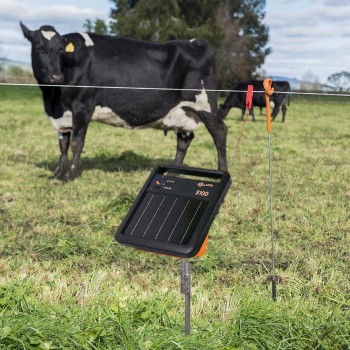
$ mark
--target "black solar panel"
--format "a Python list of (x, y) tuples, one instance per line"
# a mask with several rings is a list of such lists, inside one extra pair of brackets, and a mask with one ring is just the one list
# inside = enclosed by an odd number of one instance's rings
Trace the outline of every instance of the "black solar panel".
[(153, 170), (123, 221), (116, 234), (116, 240), (121, 243), (145, 250), (182, 257), (193, 257), (198, 253), (206, 237), (210, 227), (227, 192), (230, 185), (230, 175), (226, 172), (176, 166), (160, 165)]

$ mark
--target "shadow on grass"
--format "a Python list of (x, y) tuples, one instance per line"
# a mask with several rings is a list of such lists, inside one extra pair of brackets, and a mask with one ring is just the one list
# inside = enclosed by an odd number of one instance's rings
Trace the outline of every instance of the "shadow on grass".
[[(97, 169), (108, 172), (117, 172), (121, 171), (128, 172), (140, 170), (152, 169), (155, 165), (160, 164), (170, 164), (174, 161), (172, 159), (156, 158), (151, 158), (141, 155), (137, 154), (132, 151), (124, 151), (120, 156), (116, 157), (111, 156), (106, 154), (101, 154), (94, 157), (86, 157), (82, 156), (80, 164), (82, 172), (93, 169)], [(56, 161), (48, 161), (40, 162), (36, 164), (39, 168), (44, 168), (54, 172), (58, 166), (59, 156)]]

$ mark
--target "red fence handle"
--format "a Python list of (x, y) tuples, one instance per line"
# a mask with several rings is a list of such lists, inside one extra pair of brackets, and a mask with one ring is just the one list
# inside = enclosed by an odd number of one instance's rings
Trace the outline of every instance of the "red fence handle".
[(253, 92), (253, 87), (254, 89), (253, 85), (248, 85), (248, 87), (246, 97), (246, 109), (250, 110), (252, 108)]

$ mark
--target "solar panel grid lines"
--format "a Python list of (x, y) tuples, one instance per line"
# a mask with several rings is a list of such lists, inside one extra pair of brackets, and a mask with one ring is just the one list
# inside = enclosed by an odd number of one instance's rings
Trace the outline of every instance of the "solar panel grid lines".
[(163, 222), (163, 223), (158, 231), (156, 236), (155, 239), (157, 239), (161, 230), (163, 227), (173, 208), (177, 201), (177, 198), (176, 198), (171, 208), (168, 212)]
[(131, 235), (132, 235), (139, 222), (142, 218), (150, 203), (153, 197), (154, 196), (152, 196), (143, 212), (138, 221), (133, 230), (130, 234)]
[(172, 231), (171, 232), (169, 237), (167, 241), (169, 242), (173, 233), (181, 218), (187, 207), (189, 203), (189, 200), (188, 200), (179, 217)]
[[(166, 197), (164, 196), (154, 215), (151, 220), (145, 231), (143, 235), (144, 238), (146, 234), (153, 221), (162, 205)], [(154, 197), (153, 195), (152, 198)]]
[(197, 214), (198, 211), (202, 204), (202, 202), (200, 202), (198, 207), (197, 208), (197, 209), (192, 219), (185, 232), (185, 233), (182, 238), (180, 242), (180, 244), (182, 244), (187, 233), (194, 219)]
[[(180, 244), (185, 244), (190, 239), (194, 229), (194, 224), (198, 222), (203, 212), (202, 207), (203, 202), (197, 200), (168, 196), (153, 194), (146, 194), (144, 201), (145, 205), (141, 204), (135, 213), (125, 234), (129, 235), (140, 236), (144, 238), (165, 241)], [(174, 211), (175, 205), (177, 209)]]

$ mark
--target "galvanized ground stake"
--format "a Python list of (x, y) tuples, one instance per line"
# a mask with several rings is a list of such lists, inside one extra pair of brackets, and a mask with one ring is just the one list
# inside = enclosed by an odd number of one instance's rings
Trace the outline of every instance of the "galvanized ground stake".
[(271, 249), (272, 271), (272, 297), (275, 302), (277, 298), (276, 286), (275, 269), (275, 248), (273, 226), (273, 211), (272, 188), (272, 168), (271, 145), (271, 117), (270, 100), (270, 96), (273, 94), (274, 90), (272, 87), (272, 80), (268, 78), (264, 80), (263, 84), (266, 91), (265, 98), (266, 96), (266, 113), (267, 121), (268, 143), (269, 170), (269, 178), (270, 186), (269, 190), (270, 194), (270, 218), (271, 240)]
[(187, 259), (182, 259), (181, 262), (181, 294), (185, 294), (185, 336), (191, 335), (190, 334), (191, 311), (191, 268), (190, 263)]

